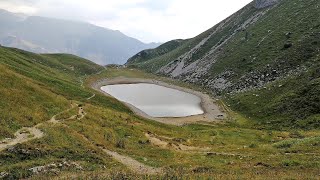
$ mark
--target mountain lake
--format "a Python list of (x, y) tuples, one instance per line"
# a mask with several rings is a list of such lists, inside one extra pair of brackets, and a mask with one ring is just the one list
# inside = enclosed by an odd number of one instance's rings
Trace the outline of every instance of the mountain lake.
[(153, 84), (143, 83), (139, 83), (135, 84), (125, 84), (109, 85), (101, 87), (101, 90), (121, 101), (132, 105), (145, 113), (150, 116), (159, 118), (170, 117), (185, 117), (195, 115), (203, 114), (204, 112), (201, 106), (201, 98), (195, 95), (174, 89), (161, 86)]

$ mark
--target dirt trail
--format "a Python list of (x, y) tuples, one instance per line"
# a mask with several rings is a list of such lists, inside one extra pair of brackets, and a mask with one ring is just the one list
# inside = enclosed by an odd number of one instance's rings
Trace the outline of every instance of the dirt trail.
[(61, 121), (56, 119), (57, 116), (67, 112), (71, 110), (77, 106), (77, 104), (71, 103), (71, 108), (68, 109), (57, 114), (53, 116), (52, 117), (48, 122), (55, 124), (60, 123), (58, 122)]
[[(15, 133), (15, 138), (13, 139), (7, 139), (1, 142), (0, 143), (0, 152), (4, 150), (14, 146), (20, 143), (24, 143), (32, 140), (44, 137), (44, 133), (39, 129), (38, 129), (41, 125), (45, 124), (44, 123), (40, 123), (35, 126), (30, 128), (22, 128)], [(131, 170), (136, 173), (141, 174), (146, 174), (150, 175), (162, 173), (162, 169), (160, 168), (154, 168), (150, 166), (148, 166), (128, 156), (121, 155), (116, 152), (108, 150), (104, 148), (98, 147), (100, 148), (107, 154), (119, 162), (123, 164), (129, 168)], [(46, 122), (45, 123), (60, 124), (61, 122), (62, 121), (75, 119), (80, 120), (85, 117), (86, 113), (83, 108), (77, 104), (72, 103), (70, 108), (55, 115), (48, 121)], [(77, 105), (79, 109), (77, 115), (74, 115), (66, 119), (57, 120), (56, 117), (61, 114), (69, 111), (76, 107)], [(91, 142), (89, 139), (82, 135), (84, 139)]]
[(114, 151), (111, 151), (100, 145), (97, 145), (94, 141), (89, 139), (84, 135), (80, 133), (77, 133), (82, 136), (82, 138), (89, 142), (95, 146), (99, 148), (108, 155), (110, 156), (117, 161), (124, 165), (129, 169), (134, 172), (138, 174), (145, 174), (149, 175), (162, 174), (163, 172), (163, 168), (157, 168), (146, 165), (128, 156), (122, 155)]
[(95, 94), (94, 94), (90, 97), (86, 99), (89, 100), (95, 97), (97, 95)]
[(161, 168), (156, 168), (149, 166), (146, 165), (141, 163), (134, 159), (130, 157), (121, 155), (116, 152), (110, 151), (106, 149), (103, 149), (103, 151), (114, 158), (114, 159), (128, 167), (131, 170), (139, 174), (148, 174), (150, 175), (159, 174), (163, 172), (163, 169)]
[[(37, 124), (33, 127), (29, 128), (26, 127), (22, 128), (15, 133), (15, 138), (13, 139), (7, 139), (1, 142), (0, 143), (0, 152), (4, 150), (14, 146), (20, 143), (24, 143), (32, 140), (37, 139), (44, 137), (44, 133), (39, 129), (37, 129), (45, 123), (50, 123), (57, 124), (64, 120), (68, 120), (75, 119), (80, 120), (84, 118), (86, 114), (86, 113), (83, 108), (77, 104), (71, 103), (71, 108), (70, 108), (55, 115), (51, 117), (51, 119), (46, 122)], [(104, 152), (126, 166), (131, 170), (136, 173), (141, 174), (146, 174), (150, 175), (162, 173), (163, 172), (162, 168), (154, 168), (150, 166), (148, 166), (128, 156), (121, 155), (116, 152), (108, 150), (104, 148), (102, 148), (103, 152)], [(77, 115), (74, 115), (66, 119), (57, 120), (56, 118), (57, 116), (69, 111), (76, 107), (77, 105), (79, 109)], [(86, 99), (88, 100), (93, 99), (96, 95), (97, 94), (94, 94), (90, 97)], [(81, 85), (83, 88), (84, 84), (82, 79), (80, 79)], [(98, 73), (100, 73), (106, 69), (106, 68), (100, 72)], [(85, 136), (84, 138), (89, 141)]]
[(167, 140), (174, 140), (171, 138), (162, 136), (158, 136), (149, 132), (145, 134), (145, 135), (152, 145), (165, 149), (173, 150), (182, 152), (191, 153), (203, 153), (207, 155), (208, 156), (223, 156), (234, 157), (236, 156), (242, 158), (250, 157), (247, 155), (237, 154), (231, 153), (217, 152), (211, 151), (211, 148), (207, 147), (198, 147), (190, 146), (175, 142), (173, 143), (166, 141)]
[(208, 156), (222, 156), (233, 157), (246, 158), (250, 156), (245, 155), (229, 153), (220, 152), (216, 152), (212, 151), (212, 149), (208, 147), (201, 147), (189, 146), (178, 142), (174, 142), (175, 140), (176, 139), (164, 136), (159, 136), (150, 132), (149, 132), (145, 134), (145, 135), (152, 145), (164, 149), (172, 150), (187, 153), (199, 153), (204, 154)]
[(150, 133), (146, 133), (145, 135), (152, 145), (165, 149), (169, 149), (172, 150), (172, 149), (177, 151), (192, 152), (206, 152), (210, 150), (210, 148), (206, 147), (197, 147), (185, 145), (181, 143), (174, 143), (168, 142), (162, 139), (164, 138), (168, 140), (172, 139), (170, 138), (157, 136), (149, 132)]
[[(45, 123), (51, 123), (55, 124), (60, 123), (60, 120), (56, 120), (56, 116), (69, 111), (73, 109), (78, 104), (74, 104), (72, 103), (70, 108), (55, 115), (48, 121), (43, 123), (40, 123), (32, 127), (24, 127), (20, 129), (14, 134), (15, 138), (13, 139), (8, 138), (0, 142), (0, 152), (4, 150), (14, 146), (20, 143), (24, 143), (32, 140), (37, 139), (44, 137), (44, 133), (38, 128), (41, 126)], [(78, 119), (82, 119), (86, 114), (81, 106), (79, 109), (78, 115), (73, 116), (65, 120), (73, 119), (77, 118)]]
[(44, 136), (44, 133), (40, 130), (35, 127), (31, 127), (33, 128), (23, 128), (19, 130), (14, 134), (15, 136), (15, 138), (13, 139), (7, 139), (1, 142), (0, 145), (0, 152), (4, 150), (14, 146), (17, 144), (22, 143), (36, 139), (41, 138)]

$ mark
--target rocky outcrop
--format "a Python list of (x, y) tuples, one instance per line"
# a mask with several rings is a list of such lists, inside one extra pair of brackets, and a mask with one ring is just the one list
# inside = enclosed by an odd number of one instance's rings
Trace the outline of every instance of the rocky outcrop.
[[(248, 91), (255, 88), (263, 88), (269, 83), (286, 78), (288, 76), (296, 75), (303, 72), (309, 65), (305, 65), (306, 61), (310, 61), (317, 56), (319, 51), (318, 42), (319, 36), (316, 32), (320, 27), (319, 22), (319, 18), (311, 14), (318, 14), (320, 5), (318, 0), (303, 1), (296, 1), (293, 7), (291, 1), (271, 0), (254, 0), (254, 1), (220, 23), (196, 37), (186, 41), (181, 47), (163, 56), (158, 57), (137, 65), (154, 73), (171, 77), (185, 82), (199, 85), (204, 87), (215, 95), (220, 95)], [(316, 23), (303, 23), (307, 19), (311, 19)]]
[(279, 2), (279, 0), (255, 0), (255, 7), (259, 9), (274, 5), (275, 4)]
[[(242, 12), (239, 12), (231, 16), (216, 26), (201, 41), (188, 51), (173, 61), (170, 62), (166, 65), (159, 69), (156, 73), (172, 77), (183, 81), (188, 83), (192, 83), (207, 87), (212, 90), (214, 94), (221, 94), (219, 93), (226, 90), (229, 91), (237, 91), (236, 85), (229, 80), (233, 77), (234, 72), (230, 71), (226, 71), (212, 78), (209, 73), (211, 67), (214, 66), (217, 60), (224, 52), (224, 46), (228, 44), (230, 40), (237, 35), (242, 32), (250, 26), (256, 23), (269, 9), (267, 8), (256, 12), (252, 14), (244, 20), (240, 17), (242, 13), (250, 11), (253, 6), (245, 8)], [(229, 28), (230, 30), (229, 36), (223, 36), (200, 58), (192, 62), (192, 57), (214, 38), (219, 36), (222, 31)]]

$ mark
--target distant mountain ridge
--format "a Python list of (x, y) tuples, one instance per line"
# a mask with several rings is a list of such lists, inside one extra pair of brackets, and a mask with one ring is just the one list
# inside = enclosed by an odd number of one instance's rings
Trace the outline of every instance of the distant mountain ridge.
[(88, 23), (42, 17), (32, 16), (27, 17), (21, 14), (15, 14), (4, 10), (0, 10), (0, 44), (5, 46), (14, 47), (38, 53), (68, 53), (77, 55), (91, 60), (96, 63), (104, 65), (107, 64), (123, 64), (130, 57), (143, 49), (154, 48), (161, 44), (154, 43), (146, 44), (136, 39), (127, 36), (119, 31), (100, 27)]

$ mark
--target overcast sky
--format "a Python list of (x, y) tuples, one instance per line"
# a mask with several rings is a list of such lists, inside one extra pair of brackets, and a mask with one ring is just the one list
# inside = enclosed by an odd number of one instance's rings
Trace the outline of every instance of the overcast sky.
[(96, 25), (101, 26), (120, 31), (130, 36), (146, 42), (165, 42), (172, 39), (185, 38), (193, 37), (210, 28), (233, 13), (252, 1), (253, 0), (0, 0), (0, 8), (5, 9), (12, 12), (23, 13), (30, 15), (34, 15), (89, 22)]

